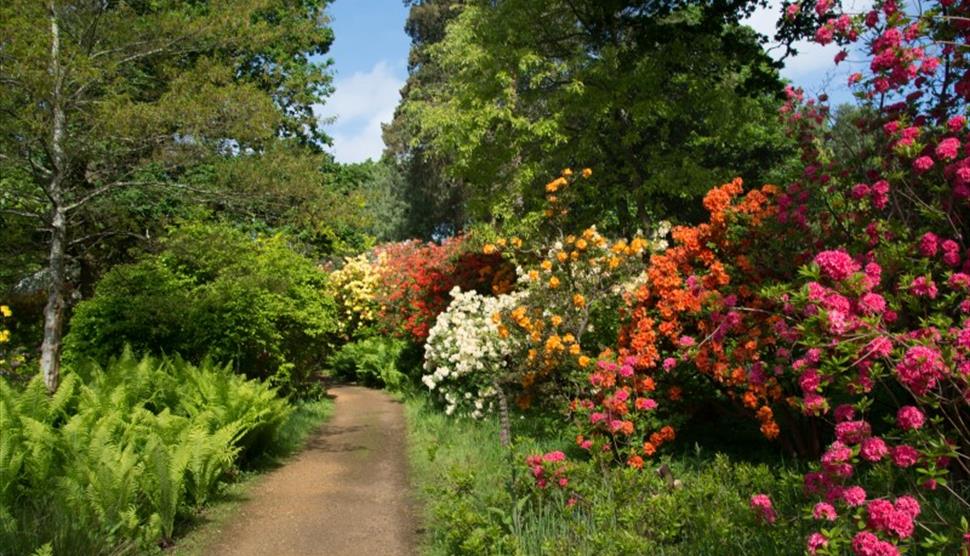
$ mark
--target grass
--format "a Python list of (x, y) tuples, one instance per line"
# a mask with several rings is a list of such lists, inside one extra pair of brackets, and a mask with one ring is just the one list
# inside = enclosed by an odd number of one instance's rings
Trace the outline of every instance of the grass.
[(299, 402), (278, 433), (278, 441), (273, 451), (252, 462), (230, 483), (190, 522), (182, 523), (176, 532), (175, 545), (164, 552), (173, 556), (204, 556), (222, 529), (237, 513), (242, 504), (246, 502), (250, 491), (264, 474), (282, 465), (288, 457), (299, 451), (313, 432), (330, 417), (333, 409), (333, 400), (324, 398), (319, 400)]
[[(505, 450), (498, 445), (498, 422), (494, 419), (479, 421), (447, 417), (420, 398), (409, 398), (406, 403), (412, 476), (424, 506), (426, 532), (422, 549), (425, 554), (656, 554), (683, 555), (722, 554), (755, 555), (802, 554), (807, 532), (799, 522), (800, 484), (794, 465), (779, 458), (770, 459), (753, 448), (754, 457), (746, 459), (743, 448), (727, 454), (695, 448), (661, 458), (652, 468), (666, 462), (679, 484), (672, 488), (652, 470), (600, 469), (581, 462), (571, 470), (569, 492), (552, 489), (537, 491), (523, 462), (528, 454), (564, 449), (572, 461), (583, 462), (584, 456), (572, 446), (568, 425), (535, 416), (516, 416), (513, 422), (514, 447)], [(756, 492), (771, 492), (782, 519), (771, 528), (758, 522), (748, 507), (749, 497)], [(571, 509), (565, 505), (568, 496), (579, 500)]]

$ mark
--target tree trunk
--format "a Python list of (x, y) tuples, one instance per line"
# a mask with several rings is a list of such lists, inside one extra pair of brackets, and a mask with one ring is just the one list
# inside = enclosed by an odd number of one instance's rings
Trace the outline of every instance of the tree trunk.
[(497, 393), (499, 404), (500, 436), (500, 446), (504, 448), (509, 446), (511, 442), (510, 420), (508, 402), (505, 394), (500, 384), (496, 380), (493, 385)]
[(46, 192), (51, 202), (51, 236), (48, 271), (48, 298), (44, 313), (44, 334), (41, 352), (40, 368), (48, 391), (54, 394), (59, 383), (61, 341), (64, 315), (65, 262), (67, 243), (67, 217), (63, 193), (64, 182), (67, 172), (64, 148), (65, 118), (62, 95), (63, 75), (60, 61), (59, 26), (55, 4), (52, 0), (49, 5), (51, 28), (51, 53), (50, 70), (53, 84), (50, 102), (52, 114), (51, 152), (53, 172)]

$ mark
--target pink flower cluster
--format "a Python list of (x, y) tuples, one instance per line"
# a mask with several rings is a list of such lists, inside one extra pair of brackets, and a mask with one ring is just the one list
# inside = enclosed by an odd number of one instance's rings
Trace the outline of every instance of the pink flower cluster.
[(916, 395), (925, 395), (928, 391), (936, 386), (938, 382), (946, 373), (946, 364), (940, 351), (933, 347), (922, 345), (916, 345), (907, 350), (903, 359), (896, 365), (896, 371), (900, 382), (906, 386)]
[(914, 531), (915, 521), (921, 510), (920, 505), (915, 498), (908, 496), (901, 496), (893, 503), (885, 499), (873, 499), (866, 506), (867, 524), (870, 529), (892, 535), (900, 539), (905, 539), (911, 537)]
[(861, 531), (854, 536), (852, 542), (852, 548), (855, 555), (860, 556), (899, 556), (900, 552), (896, 546), (889, 542), (881, 540), (874, 534), (869, 531)]
[(765, 522), (771, 524), (775, 522), (777, 518), (772, 502), (769, 496), (765, 494), (755, 494), (750, 499), (749, 505), (759, 518)]
[(824, 251), (815, 256), (814, 262), (819, 265), (824, 275), (837, 282), (842, 281), (861, 269), (861, 266), (846, 251), (841, 250), (836, 250)]
[(566, 474), (566, 457), (564, 453), (560, 451), (553, 451), (545, 454), (531, 455), (527, 457), (525, 463), (529, 468), (535, 480), (535, 484), (538, 488), (543, 489), (547, 488), (551, 484), (555, 485), (561, 488), (566, 488), (570, 482)]

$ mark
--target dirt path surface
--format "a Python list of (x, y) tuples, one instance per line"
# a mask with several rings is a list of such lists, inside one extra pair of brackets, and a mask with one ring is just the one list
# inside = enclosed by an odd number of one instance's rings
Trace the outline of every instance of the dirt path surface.
[(406, 555), (415, 553), (417, 520), (409, 497), (404, 418), (401, 405), (382, 392), (355, 386), (342, 386), (329, 389), (336, 399), (333, 417), (309, 441), (303, 452), (261, 480), (249, 494), (239, 513), (220, 533), (205, 553), (218, 556), (375, 555)]

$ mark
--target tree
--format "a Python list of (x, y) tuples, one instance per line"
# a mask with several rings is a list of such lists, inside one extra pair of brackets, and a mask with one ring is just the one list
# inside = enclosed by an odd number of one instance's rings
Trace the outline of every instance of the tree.
[(465, 226), (467, 219), (465, 208), (469, 188), (463, 180), (447, 172), (453, 161), (452, 157), (440, 149), (436, 149), (419, 134), (420, 122), (407, 111), (408, 103), (424, 91), (435, 90), (442, 86), (448, 78), (443, 69), (430, 54), (430, 49), (445, 38), (447, 25), (458, 15), (463, 0), (404, 0), (411, 7), (405, 29), (412, 41), (409, 57), (409, 75), (402, 92), (402, 101), (396, 109), (392, 122), (383, 128), (383, 135), (386, 146), (385, 157), (395, 165), (403, 179), (401, 194), (407, 206), (407, 212), (404, 228), (406, 236), (430, 239), (453, 235)]
[[(310, 56), (326, 54), (333, 37), (323, 12), (328, 0), (144, 1), (68, 0), (11, 0), (0, 5), (0, 22), (5, 30), (0, 53), (0, 174), (17, 178), (5, 181), (1, 209), (7, 215), (34, 220), (45, 235), (47, 247), (46, 278), (48, 287), (40, 365), (49, 391), (57, 389), (62, 329), (64, 324), (66, 268), (73, 245), (88, 238), (75, 235), (81, 225), (104, 214), (93, 210), (104, 196), (166, 188), (182, 198), (200, 192), (192, 185), (191, 172), (198, 162), (261, 156), (280, 144), (295, 153), (317, 153), (329, 139), (319, 128), (311, 106), (331, 90), (326, 63), (313, 62)], [(111, 229), (95, 232), (100, 235), (126, 232)]]
[(657, 216), (671, 214), (692, 220), (697, 198), (724, 175), (738, 174), (756, 181), (789, 151), (776, 114), (783, 90), (774, 63), (765, 55), (756, 33), (739, 22), (756, 4), (748, 0), (708, 3), (656, 3), (626, 0), (538, 2), (529, 0), (463, 2), (438, 42), (420, 46), (420, 62), (412, 75), (435, 71), (436, 79), (409, 80), (396, 121), (404, 121), (406, 152), (413, 158), (448, 161), (446, 175), (460, 184), (469, 220), (528, 227), (541, 207), (546, 177), (564, 167), (591, 166), (598, 178), (589, 181), (573, 216), (577, 226), (599, 223), (629, 234)]

